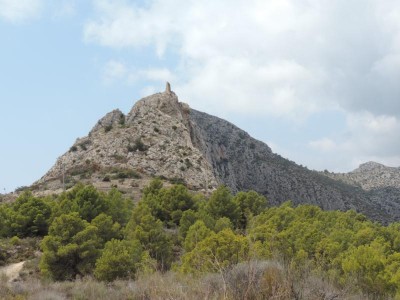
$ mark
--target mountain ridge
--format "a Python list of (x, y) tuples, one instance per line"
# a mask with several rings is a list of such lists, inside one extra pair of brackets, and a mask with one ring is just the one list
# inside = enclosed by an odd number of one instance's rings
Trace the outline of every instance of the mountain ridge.
[[(93, 184), (98, 188), (106, 190), (116, 186), (120, 189), (136, 198), (140, 197), (140, 189), (156, 175), (171, 183), (180, 182), (185, 183), (191, 190), (208, 193), (220, 184), (226, 185), (234, 192), (242, 190), (254, 190), (268, 197), (269, 202), (274, 205), (290, 200), (295, 204), (309, 203), (331, 210), (344, 210), (353, 209), (366, 215), (375, 220), (385, 223), (399, 219), (400, 205), (400, 189), (396, 186), (387, 185), (368, 190), (354, 180), (345, 180), (346, 176), (309, 170), (272, 152), (271, 148), (264, 143), (253, 138), (246, 132), (229, 122), (214, 116), (192, 109), (186, 104), (179, 101), (177, 96), (168, 85), (166, 91), (149, 96), (137, 101), (129, 113), (125, 115), (119, 110), (114, 110), (99, 120), (86, 137), (79, 138), (69, 150), (59, 158), (53, 167), (38, 181), (33, 186), (37, 193), (43, 194), (62, 191), (79, 181)], [(377, 165), (371, 163), (364, 166), (359, 173), (364, 174), (365, 170), (376, 170)]]
[(370, 161), (359, 165), (360, 166), (352, 171), (345, 173), (340, 173), (324, 172), (320, 174), (322, 174), (336, 180), (339, 180), (348, 184), (358, 186), (367, 191), (379, 189), (390, 188), (395, 188), (400, 189), (400, 167), (389, 167), (379, 163)]

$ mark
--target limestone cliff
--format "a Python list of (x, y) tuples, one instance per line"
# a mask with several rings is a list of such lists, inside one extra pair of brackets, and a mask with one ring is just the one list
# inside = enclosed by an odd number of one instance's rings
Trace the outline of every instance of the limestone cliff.
[(132, 109), (126, 116), (120, 110), (114, 110), (98, 121), (88, 136), (78, 139), (68, 152), (61, 156), (56, 163), (35, 185), (40, 186), (44, 189), (62, 189), (63, 177), (67, 182), (67, 186), (79, 181), (92, 182), (105, 188), (114, 184), (113, 179), (118, 181), (119, 185), (129, 188), (128, 182), (133, 190), (137, 187), (135, 183), (141, 179), (157, 176), (173, 181), (182, 180), (193, 190), (205, 190), (215, 188), (218, 183), (207, 160), (203, 156), (200, 150), (193, 145), (188, 127), (189, 119), (189, 108), (186, 104), (178, 102), (177, 96), (171, 90), (144, 98), (137, 102)]
[(349, 184), (359, 186), (365, 190), (369, 191), (371, 190), (385, 188), (400, 188), (400, 168), (392, 167), (388, 167), (384, 165), (374, 162), (369, 162), (362, 164), (356, 169), (350, 172), (346, 173), (335, 173), (325, 172), (324, 174), (334, 179), (340, 180)]
[(215, 177), (235, 191), (252, 189), (267, 196), (270, 203), (277, 204), (290, 200), (296, 204), (307, 203), (317, 205), (324, 209), (335, 210), (344, 210), (353, 209), (381, 222), (388, 222), (399, 219), (400, 207), (400, 193), (388, 192), (393, 196), (389, 199), (387, 194), (380, 194), (369, 192), (356, 185), (331, 178), (317, 172), (309, 170), (272, 152), (267, 145), (250, 137), (247, 133), (226, 121), (191, 109), (191, 134), (194, 145), (200, 149), (213, 168)]
[(79, 181), (88, 182), (105, 191), (115, 185), (123, 191), (134, 195), (136, 199), (140, 196), (140, 190), (153, 176), (158, 176), (170, 182), (184, 182), (190, 189), (207, 193), (220, 184), (225, 184), (234, 192), (241, 190), (254, 190), (265, 195), (271, 204), (278, 204), (291, 199), (295, 204), (306, 203), (318, 205), (324, 209), (339, 210), (355, 209), (374, 219), (385, 223), (400, 219), (400, 191), (394, 181), (398, 183), (399, 170), (393, 170), (395, 175), (383, 175), (374, 183), (364, 184), (365, 174), (380, 174), (381, 167), (366, 165), (357, 170), (346, 180), (339, 176), (323, 174), (309, 170), (272, 152), (266, 144), (255, 139), (241, 129), (226, 121), (192, 109), (186, 104), (179, 102), (177, 97), (168, 84), (166, 91), (145, 98), (137, 102), (126, 116), (120, 110), (114, 110), (99, 120), (87, 136), (79, 139), (73, 145), (39, 181), (34, 184), (37, 193), (59, 192)]

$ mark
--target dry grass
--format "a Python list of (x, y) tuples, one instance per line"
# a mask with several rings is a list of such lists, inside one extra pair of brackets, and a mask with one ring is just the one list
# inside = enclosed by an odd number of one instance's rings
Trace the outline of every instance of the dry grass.
[[(323, 300), (334, 299), (367, 299), (362, 297), (351, 296), (318, 277), (309, 275), (304, 275), (294, 278), (291, 273), (276, 262), (262, 261), (253, 261), (247, 263), (243, 263), (222, 274), (206, 274), (200, 277), (196, 277), (175, 272), (159, 273), (140, 276), (136, 281), (116, 281), (109, 284), (97, 281), (90, 277), (76, 280), (72, 282), (52, 282), (41, 279), (33, 273), (33, 276), (25, 275), (23, 281), (8, 283), (5, 277), (0, 278), (0, 299), (60, 300), (65, 299), (105, 300), (152, 299), (237, 299), (249, 300), (268, 299), (282, 300), (291, 299)], [(30, 274), (26, 269), (24, 274)]]

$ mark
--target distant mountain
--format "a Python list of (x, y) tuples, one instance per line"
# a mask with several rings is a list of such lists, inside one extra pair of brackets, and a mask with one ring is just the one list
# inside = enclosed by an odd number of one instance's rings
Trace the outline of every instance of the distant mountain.
[(392, 167), (388, 167), (378, 163), (374, 162), (368, 162), (363, 164), (362, 164), (356, 169), (348, 173), (333, 173), (325, 172), (325, 176), (326, 175), (334, 179), (340, 180), (349, 184), (359, 186), (365, 190), (370, 191), (370, 190), (386, 188), (400, 188), (400, 168)]
[[(253, 138), (247, 133), (225, 120), (192, 109), (186, 104), (179, 102), (177, 97), (168, 86), (165, 92), (155, 94), (138, 101), (127, 115), (118, 110), (114, 110), (99, 120), (87, 136), (79, 139), (72, 146), (41, 179), (31, 187), (39, 194), (61, 192), (64, 186), (68, 188), (78, 181), (93, 183), (98, 188), (107, 190), (115, 186), (127, 193), (133, 194), (136, 198), (140, 196), (140, 190), (153, 176), (158, 176), (171, 183), (180, 182), (185, 183), (190, 189), (208, 193), (220, 184), (225, 184), (235, 192), (241, 190), (254, 190), (267, 196), (270, 203), (275, 205), (291, 199), (294, 204), (307, 203), (314, 204), (329, 210), (344, 210), (353, 209), (384, 223), (400, 219), (400, 196), (398, 180), (386, 180), (384, 176), (377, 180), (371, 179), (378, 170), (370, 163), (352, 172), (357, 175), (348, 176), (343, 174), (321, 173), (309, 170), (272, 152), (266, 144)], [(397, 169), (392, 171), (398, 178), (399, 173)]]

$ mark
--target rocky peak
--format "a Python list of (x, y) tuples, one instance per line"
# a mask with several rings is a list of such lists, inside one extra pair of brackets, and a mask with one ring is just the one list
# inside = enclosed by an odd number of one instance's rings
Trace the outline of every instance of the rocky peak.
[(389, 167), (379, 163), (370, 161), (362, 164), (359, 167), (352, 171), (347, 173), (324, 173), (324, 175), (351, 185), (360, 187), (367, 191), (390, 188), (395, 189), (400, 189), (400, 169), (393, 167)]
[[(60, 188), (64, 170), (69, 182), (84, 181), (90, 182), (100, 186), (124, 185), (131, 190), (138, 185), (138, 177), (147, 179), (156, 176), (171, 180), (181, 180), (194, 190), (209, 190), (219, 185), (212, 171), (212, 168), (199, 149), (194, 146), (190, 134), (189, 106), (179, 101), (168, 83), (165, 91), (138, 100), (126, 117), (120, 110), (115, 110), (107, 114), (97, 122), (88, 136), (78, 139), (68, 152), (61, 156), (47, 174), (36, 183), (54, 190)], [(117, 178), (129, 176), (133, 178)], [(114, 177), (118, 182), (113, 181)]]
[(102, 118), (101, 118), (93, 128), (90, 133), (91, 134), (96, 131), (102, 130), (106, 130), (106, 131), (119, 124), (124, 124), (125, 120), (125, 115), (118, 109), (116, 109), (108, 113)]
[(169, 83), (167, 82), (166, 90), (162, 93), (158, 93), (144, 98), (138, 101), (134, 106), (127, 116), (127, 123), (130, 125), (137, 116), (146, 115), (152, 113), (159, 112), (168, 115), (169, 117), (177, 119), (178, 121), (186, 123), (189, 109), (189, 107), (187, 104), (179, 102), (177, 95), (172, 91)]
[(371, 161), (361, 164), (360, 165), (358, 168), (353, 171), (354, 172), (366, 172), (380, 169), (384, 169), (385, 167), (385, 166), (379, 163), (373, 162), (374, 161)]
[(268, 197), (269, 203), (278, 204), (291, 199), (294, 204), (306, 203), (315, 204), (325, 209), (355, 209), (368, 215), (373, 219), (383, 221), (398, 220), (400, 215), (400, 169), (387, 167), (371, 162), (361, 165), (357, 170), (344, 174), (327, 173), (320, 174), (309, 170), (272, 152), (266, 144), (251, 137), (245, 132), (229, 122), (196, 110), (190, 109), (188, 105), (180, 102), (167, 82), (166, 90), (139, 100), (126, 116), (118, 110), (112, 111), (99, 120), (88, 136), (78, 139), (75, 143), (35, 185), (38, 191), (53, 193), (62, 191), (64, 177), (67, 188), (79, 181), (90, 183), (103, 190), (107, 190), (114, 186), (138, 200), (140, 191), (152, 177), (157, 176), (171, 182), (183, 182), (192, 190), (209, 192), (219, 184), (225, 184), (234, 192), (242, 190), (254, 190)]

